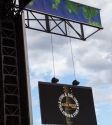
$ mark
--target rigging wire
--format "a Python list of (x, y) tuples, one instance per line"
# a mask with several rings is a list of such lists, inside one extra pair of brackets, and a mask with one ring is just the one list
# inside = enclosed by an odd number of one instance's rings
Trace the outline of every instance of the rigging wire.
[[(76, 76), (75, 69), (75, 65), (73, 55), (73, 51), (72, 47), (71, 38), (69, 38), (70, 40), (70, 45), (72, 58), (73, 70), (75, 79), (76, 81)], [(68, 25), (69, 37), (70, 35), (70, 30)]]
[(51, 35), (51, 42), (52, 50), (52, 54), (53, 66), (54, 78), (55, 76), (55, 70), (54, 57), (54, 50), (52, 38), (52, 33)]
[[(54, 57), (54, 51), (53, 42), (52, 33), (51, 35), (51, 44), (52, 48), (51, 46), (52, 50), (52, 58), (53, 66), (54, 76), (51, 80), (51, 83), (55, 83), (55, 84), (60, 81), (59, 80), (58, 78), (55, 78), (55, 70)], [(49, 27), (50, 29), (51, 23), (51, 22), (50, 20)]]

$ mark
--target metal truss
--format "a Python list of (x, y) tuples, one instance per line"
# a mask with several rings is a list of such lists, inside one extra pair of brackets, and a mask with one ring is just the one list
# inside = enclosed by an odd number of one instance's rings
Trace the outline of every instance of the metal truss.
[(0, 5), (0, 43), (0, 125), (21, 125), (21, 119), (20, 100), (20, 92), (19, 86), (18, 67), (17, 53), (16, 44), (16, 40), (15, 25), (14, 12), (14, 8), (12, 7), (13, 3), (12, 0), (6, 0), (2, 1), (7, 3), (6, 4), (2, 3)]
[[(44, 32), (49, 33), (50, 33), (63, 36), (66, 37), (68, 37), (81, 40), (85, 40), (100, 30), (103, 29), (103, 28), (92, 26), (78, 22), (74, 22), (69, 20), (64, 19), (50, 15), (45, 14), (33, 11), (33, 10), (26, 9), (24, 10), (25, 12), (25, 22), (26, 28), (30, 29)], [(94, 29), (96, 29), (86, 36), (85, 33), (85, 28), (84, 30), (85, 26), (87, 31), (87, 27), (89, 27), (88, 30), (91, 26)], [(70, 34), (70, 30), (72, 30), (72, 35)], [(35, 26), (33, 25), (31, 24), (35, 24)]]

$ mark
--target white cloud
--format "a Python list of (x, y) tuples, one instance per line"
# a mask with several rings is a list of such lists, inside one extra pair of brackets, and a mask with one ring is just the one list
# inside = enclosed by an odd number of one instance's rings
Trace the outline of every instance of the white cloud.
[(101, 109), (97, 108), (95, 108), (96, 116), (100, 115), (101, 113)]
[(33, 106), (38, 104), (39, 102), (39, 100), (33, 98), (32, 100), (32, 104)]
[(37, 87), (38, 87), (38, 81), (44, 81), (44, 79), (40, 77), (39, 79), (39, 75), (37, 78), (33, 78), (30, 80), (31, 88), (32, 90)]
[(39, 119), (36, 119), (36, 123), (39, 125), (41, 125), (41, 118), (37, 118)]
[(97, 106), (108, 104), (112, 105), (112, 85), (111, 87), (107, 86), (99, 86), (101, 87), (97, 87), (93, 88), (95, 87), (91, 88), (93, 89), (93, 93), (94, 101)]

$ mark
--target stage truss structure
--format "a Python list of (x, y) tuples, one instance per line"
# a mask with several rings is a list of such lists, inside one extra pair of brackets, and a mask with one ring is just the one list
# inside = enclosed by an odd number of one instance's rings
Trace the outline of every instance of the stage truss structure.
[[(104, 29), (101, 27), (97, 27), (79, 22), (77, 22), (61, 18), (51, 15), (49, 15), (47, 14), (34, 11), (32, 10), (26, 9), (24, 10), (25, 16), (25, 24), (26, 28), (39, 31), (53, 34), (71, 38), (85, 41), (88, 38), (93, 35), (100, 30)], [(90, 33), (87, 34), (86, 31), (89, 30), (90, 28)], [(70, 29), (72, 32), (72, 34), (70, 34)], [(35, 24), (35, 26), (33, 25), (31, 24)]]
[[(0, 0), (0, 124), (3, 125), (24, 125), (22, 124), (32, 125), (29, 119), (30, 119), (28, 113), (29, 113), (28, 104), (28, 95), (27, 81), (25, 77), (23, 80), (23, 76), (27, 77), (26, 76), (27, 73), (25, 68), (26, 64), (23, 44), (18, 43), (23, 40), (22, 32), (23, 34), (22, 28), (18, 30), (19, 26), (16, 24), (20, 21), (16, 21), (22, 17), (22, 11), (24, 11), (25, 15), (25, 26), (26, 28), (43, 32), (62, 36), (84, 41), (91, 36), (103, 28), (99, 27), (90, 26), (86, 24), (65, 19), (43, 13), (36, 12), (32, 10), (26, 9), (20, 10), (18, 3), (17, 5), (17, 0)], [(90, 27), (96, 30), (91, 32), (93, 33), (86, 34), (85, 31), (85, 27)], [(37, 22), (37, 25), (31, 25), (35, 23), (36, 24)], [(72, 30), (72, 33), (70, 33), (70, 30)], [(22, 58), (20, 55), (22, 55), (23, 54)], [(23, 87), (22, 83), (24, 83)]]
[(21, 125), (21, 117), (20, 98), (20, 91), (19, 85), (18, 66), (17, 52), (16, 39), (16, 33), (15, 24), (14, 9), (13, 7), (14, 3), (10, 0), (6, 0), (8, 1), (1, 1), (0, 8), (0, 47), (0, 124), (3, 125)]

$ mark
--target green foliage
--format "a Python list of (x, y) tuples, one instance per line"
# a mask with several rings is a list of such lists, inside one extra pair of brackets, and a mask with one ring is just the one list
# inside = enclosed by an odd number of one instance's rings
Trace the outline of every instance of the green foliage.
[[(77, 15), (78, 17), (78, 12), (81, 8), (84, 14), (84, 18), (86, 18), (87, 19), (89, 24), (94, 26), (101, 27), (101, 23), (100, 25), (99, 23), (94, 21), (93, 17), (98, 15), (98, 11), (99, 12), (97, 9), (87, 6), (72, 2), (68, 0), (65, 0), (66, 4), (66, 9), (70, 12), (68, 13), (73, 13)], [(52, 4), (52, 9), (56, 9), (56, 11), (59, 7), (59, 3), (60, 5), (61, 0), (53, 0), (54, 2), (53, 6)]]
[(91, 25), (99, 27), (102, 27), (101, 24), (100, 24), (97, 22), (89, 22), (90, 26)]
[(61, 0), (53, 0), (54, 2), (53, 6), (52, 4), (52, 9), (56, 9), (57, 10)]
[(29, 4), (31, 7), (34, 3), (34, 0), (32, 0)]
[(66, 7), (69, 12), (69, 13), (73, 13), (72, 12), (76, 14), (77, 16), (78, 11), (80, 8), (80, 4), (71, 2), (71, 1), (66, 0)]
[(82, 7), (84, 14), (84, 16), (88, 21), (90, 25), (97, 26), (101, 27), (101, 23), (100, 25), (99, 23), (94, 21), (93, 18), (93, 17), (98, 15), (98, 10), (94, 8), (86, 6), (84, 6)]
[(94, 8), (86, 6), (83, 6), (82, 8), (84, 13), (84, 17), (90, 21), (90, 19), (91, 21), (93, 17), (96, 16), (97, 16), (98, 12), (98, 10)]

